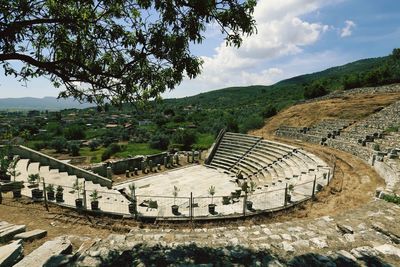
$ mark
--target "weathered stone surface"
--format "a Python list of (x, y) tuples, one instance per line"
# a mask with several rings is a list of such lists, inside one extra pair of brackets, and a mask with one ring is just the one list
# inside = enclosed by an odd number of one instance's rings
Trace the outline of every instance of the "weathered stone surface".
[(388, 255), (393, 255), (398, 257), (399, 259), (400, 257), (400, 249), (390, 244), (385, 244), (380, 246), (374, 247), (374, 249), (383, 254)]
[(0, 267), (6, 267), (11, 266), (13, 265), (23, 257), (23, 249), (22, 245), (20, 241), (14, 241), (13, 243), (0, 247)]
[(358, 247), (351, 250), (351, 254), (353, 254), (355, 258), (360, 259), (365, 257), (369, 257), (376, 256), (377, 254), (377, 253), (372, 247), (366, 246), (362, 246), (364, 247)]
[(22, 233), (15, 235), (13, 239), (17, 240), (20, 239), (24, 241), (31, 241), (36, 239), (40, 239), (46, 236), (47, 235), (47, 231), (45, 230), (35, 229), (37, 230), (34, 230)]
[(347, 259), (347, 261), (352, 261), (356, 262), (357, 260), (352, 254), (347, 251), (343, 250), (338, 251), (336, 252), (338, 255), (339, 256), (343, 258), (343, 259)]
[(337, 227), (342, 234), (353, 234), (354, 232), (352, 227), (347, 225), (345, 225), (337, 224)]
[(372, 228), (377, 231), (389, 237), (394, 243), (399, 244), (400, 244), (400, 237), (397, 235), (393, 233), (386, 229), (385, 228), (382, 223), (377, 222), (372, 224)]
[(6, 222), (2, 222), (0, 225), (0, 232), (4, 231), (4, 229), (6, 229), (13, 226), (13, 225)]
[(53, 240), (45, 242), (44, 244), (32, 252), (17, 264), (16, 263), (15, 267), (22, 267), (31, 266), (29, 267), (38, 266), (42, 266), (49, 262), (51, 263), (52, 258), (61, 254), (66, 254), (71, 252), (72, 248), (71, 242), (64, 235)]
[(328, 245), (326, 241), (326, 238), (317, 237), (315, 238), (311, 238), (310, 241), (312, 243), (316, 246), (321, 249), (321, 248), (325, 248), (329, 246)]
[(6, 242), (10, 240), (12, 240), (13, 236), (19, 233), (24, 232), (25, 232), (26, 228), (26, 226), (24, 225), (13, 225), (13, 226), (3, 229), (0, 233), (0, 242)]
[(282, 248), (285, 252), (294, 252), (295, 250), (295, 248), (289, 243), (287, 241), (283, 241), (281, 244)]

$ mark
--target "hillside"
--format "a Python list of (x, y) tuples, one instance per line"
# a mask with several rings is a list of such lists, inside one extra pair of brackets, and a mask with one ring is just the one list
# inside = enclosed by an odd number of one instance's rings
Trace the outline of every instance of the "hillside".
[(237, 104), (244, 105), (258, 103), (268, 104), (273, 103), (281, 107), (287, 106), (289, 104), (297, 101), (303, 99), (304, 85), (319, 80), (328, 79), (336, 82), (336, 84), (330, 83), (328, 90), (340, 89), (339, 83), (345, 76), (362, 73), (381, 66), (389, 57), (379, 57), (377, 58), (363, 59), (340, 66), (334, 67), (318, 72), (298, 76), (284, 80), (270, 86), (257, 85), (241, 87), (230, 87), (199, 94), (194, 96), (177, 99), (167, 99), (166, 102), (170, 101), (175, 104), (192, 105), (199, 105), (211, 108), (217, 106), (222, 108), (235, 106)]
[[(388, 60), (388, 56), (376, 58), (364, 59), (315, 73), (302, 75), (287, 79), (270, 86), (256, 85), (240, 87), (232, 87), (215, 90), (193, 96), (176, 99), (165, 99), (163, 102), (168, 106), (200, 106), (206, 109), (213, 109), (217, 107), (220, 109), (238, 109), (245, 107), (253, 112), (260, 112), (259, 105), (265, 106), (270, 104), (275, 106), (277, 109), (281, 109), (294, 103), (304, 98), (304, 90), (305, 86), (319, 80), (330, 81), (326, 86), (329, 91), (340, 89), (342, 80), (347, 76), (366, 72), (372, 69), (380, 67), (384, 62)], [(15, 110), (27, 110), (32, 109), (47, 110), (56, 110), (72, 108), (86, 108), (94, 105), (80, 103), (71, 99), (58, 99), (53, 97), (37, 98), (28, 98), (12, 98), (0, 99), (0, 110), (10, 109)]]
[[(283, 110), (276, 115), (265, 121), (265, 125), (260, 129), (252, 131), (251, 134), (267, 137), (272, 137), (276, 129), (283, 125), (296, 127), (305, 126), (310, 126), (326, 119), (349, 119), (358, 120), (364, 118), (380, 109), (400, 100), (400, 89), (395, 92), (374, 92), (368, 88), (364, 89), (361, 88), (355, 91), (349, 91), (339, 95), (334, 94), (314, 101), (294, 105)], [(399, 88), (398, 84), (384, 87), (379, 88)]]

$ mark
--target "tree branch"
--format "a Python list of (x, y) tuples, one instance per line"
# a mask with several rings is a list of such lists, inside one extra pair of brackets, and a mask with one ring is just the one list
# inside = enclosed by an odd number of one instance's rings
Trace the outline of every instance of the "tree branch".
[(74, 22), (74, 20), (67, 18), (60, 19), (60, 18), (55, 19), (49, 18), (39, 18), (41, 19), (26, 20), (22, 21), (18, 21), (7, 24), (7, 26), (4, 30), (0, 31), (0, 38), (5, 38), (5, 37), (13, 35), (21, 30), (22, 28), (35, 25), (42, 24), (55, 24), (59, 23), (64, 24), (68, 24)]

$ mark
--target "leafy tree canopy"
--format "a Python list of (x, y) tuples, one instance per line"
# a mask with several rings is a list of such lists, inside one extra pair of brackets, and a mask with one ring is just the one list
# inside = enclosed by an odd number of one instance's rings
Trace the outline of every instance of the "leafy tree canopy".
[[(0, 63), (4, 69), (6, 75), (13, 75), (23, 81), (40, 76), (48, 77), (55, 86), (63, 88), (60, 97), (71, 97), (101, 104), (108, 100), (115, 104), (130, 101), (140, 101), (159, 97), (160, 93), (173, 88), (182, 81), (184, 74), (193, 79), (200, 73), (201, 59), (192, 54), (189, 48), (189, 43), (201, 43), (205, 38), (203, 34), (209, 24), (214, 23), (219, 25), (228, 45), (241, 46), (241, 35), (249, 35), (255, 32), (255, 22), (252, 16), (257, 0), (117, 0), (113, 1), (101, 0), (94, 1), (68, 0), (0, 0)], [(22, 67), (18, 64), (12, 64), (13, 61), (22, 62)]]

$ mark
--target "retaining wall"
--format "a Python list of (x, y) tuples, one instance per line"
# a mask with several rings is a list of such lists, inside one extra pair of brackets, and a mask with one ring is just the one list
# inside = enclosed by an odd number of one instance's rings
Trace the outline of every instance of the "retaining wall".
[(75, 175), (80, 178), (84, 178), (86, 180), (111, 188), (112, 184), (112, 181), (95, 173), (93, 173), (75, 166), (61, 161), (57, 159), (44, 154), (26, 147), (22, 146), (13, 146), (11, 149), (12, 154), (18, 155), (22, 158), (29, 159), (34, 162), (38, 162), (44, 166), (48, 166), (52, 169), (57, 169), (61, 172), (66, 172), (70, 175)]
[[(105, 177), (107, 176), (107, 167), (110, 166), (112, 170), (113, 174), (124, 174), (128, 170), (133, 172), (135, 168), (141, 169), (141, 163), (145, 157), (143, 156), (137, 156), (137, 157), (120, 160), (116, 161), (112, 161), (108, 163), (104, 163), (97, 165), (91, 166), (91, 171)], [(167, 151), (162, 153), (146, 156), (147, 160), (146, 159), (147, 164), (151, 159), (154, 164), (164, 164), (164, 158), (168, 155)]]

